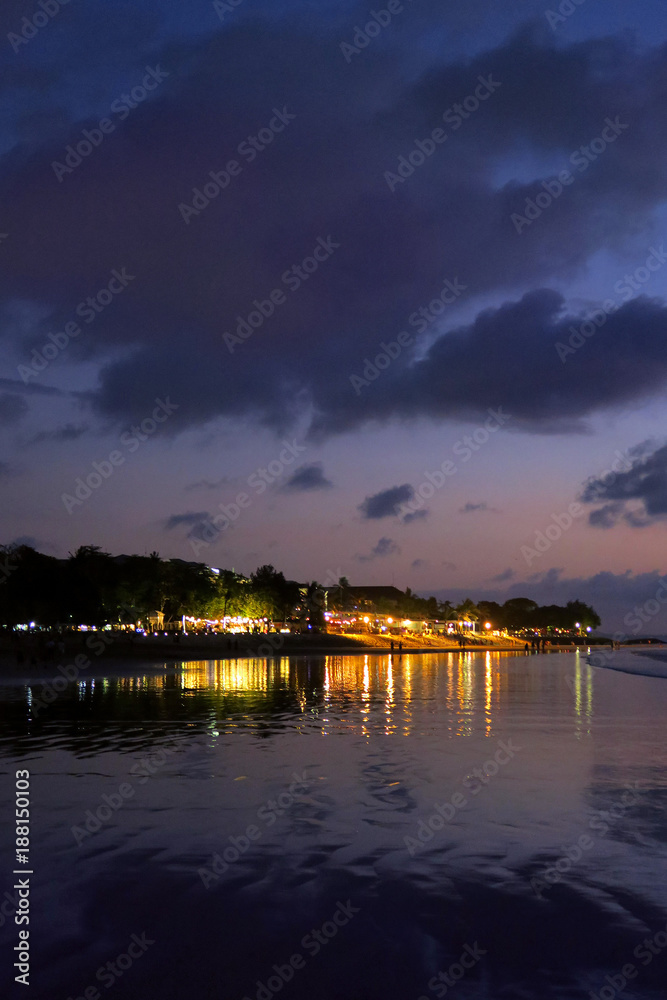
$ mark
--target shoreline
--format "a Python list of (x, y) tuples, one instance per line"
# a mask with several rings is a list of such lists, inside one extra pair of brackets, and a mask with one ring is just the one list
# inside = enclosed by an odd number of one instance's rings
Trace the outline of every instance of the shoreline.
[[(340, 636), (280, 636), (276, 634), (238, 637), (239, 648), (228, 648), (228, 641), (205, 637), (178, 643), (161, 637), (139, 640), (126, 638), (114, 639), (103, 651), (99, 651), (101, 633), (92, 633), (82, 641), (66, 643), (65, 653), (48, 659), (35, 647), (23, 646), (24, 663), (17, 662), (14, 648), (4, 643), (0, 647), (0, 671), (26, 673), (36, 669), (55, 674), (62, 673), (59, 669), (71, 664), (84, 673), (95, 667), (113, 664), (114, 667), (136, 663), (170, 666), (189, 662), (248, 659), (279, 659), (283, 657), (365, 655), (392, 655), (398, 659), (407, 654), (460, 654), (498, 652), (529, 656), (540, 656), (553, 653), (596, 650), (596, 646), (569, 644), (549, 645), (544, 651), (524, 650), (524, 643), (466, 644), (461, 648), (455, 643), (423, 645), (416, 640), (404, 643), (401, 651), (396, 641), (392, 652), (389, 641), (366, 641), (366, 637)], [(32, 656), (37, 656), (37, 662), (29, 662)]]
[[(164, 649), (139, 647), (132, 650), (133, 655), (118, 656), (115, 650), (109, 649), (102, 655), (71, 657), (67, 655), (60, 660), (18, 664), (6, 651), (0, 651), (0, 686), (50, 685), (59, 678), (66, 686), (86, 678), (99, 679), (110, 676), (127, 677), (140, 672), (148, 672), (148, 676), (176, 676), (189, 665), (243, 660), (266, 661), (265, 667), (268, 671), (286, 657), (296, 660), (312, 655), (318, 657), (375, 654), (382, 657), (392, 656), (390, 649), (376, 646), (334, 646), (322, 647), (311, 645), (306, 649), (277, 650), (271, 654), (248, 649), (230, 650), (199, 649), (191, 651), (183, 650), (173, 653)], [(652, 670), (639, 671), (635, 653), (643, 651), (643, 646), (626, 647), (627, 655), (620, 654), (620, 658), (635, 661), (635, 670), (629, 670), (614, 660), (619, 657), (619, 652), (611, 653), (612, 662), (594, 663), (592, 648), (573, 645), (549, 646), (545, 654), (570, 654), (580, 649), (590, 666), (625, 670), (629, 673), (647, 673), (649, 677), (654, 675)], [(403, 650), (403, 654), (424, 655), (450, 653), (465, 655), (471, 653), (484, 654), (490, 651), (526, 657), (542, 657), (542, 653), (510, 647), (463, 647), (413, 647)], [(396, 665), (403, 663), (403, 655), (395, 649), (392, 658)], [(662, 646), (663, 655), (667, 660), (667, 646)], [(646, 664), (650, 663), (649, 657), (641, 657)]]
[[(175, 642), (171, 635), (143, 638), (121, 633), (97, 631), (66, 636), (64, 652), (47, 657), (34, 638), (10, 642), (6, 640), (0, 642), (0, 662), (16, 661), (16, 648), (22, 649), (26, 664), (34, 657), (46, 665), (64, 661), (73, 662), (78, 654), (94, 660), (108, 659), (181, 660), (219, 659), (262, 656), (313, 654), (343, 654), (377, 652), (391, 652), (390, 639), (376, 635), (326, 634), (309, 635), (273, 633), (261, 634), (241, 634), (237, 636), (186, 636)], [(437, 642), (429, 643), (414, 637), (402, 637), (403, 652), (447, 652), (461, 650), (457, 643)], [(507, 643), (489, 645), (466, 644), (463, 648), (467, 651), (474, 649), (523, 649), (523, 645)], [(398, 653), (398, 639), (394, 639), (394, 652)]]

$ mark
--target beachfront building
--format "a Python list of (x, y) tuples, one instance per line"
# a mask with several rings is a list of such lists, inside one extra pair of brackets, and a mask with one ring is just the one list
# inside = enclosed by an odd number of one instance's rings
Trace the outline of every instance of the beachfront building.
[(426, 622), (428, 628), (432, 633), (446, 635), (453, 635), (459, 633), (477, 633), (479, 630), (477, 621), (471, 620), (447, 619), (449, 620), (430, 620)]
[(325, 616), (329, 631), (358, 633), (371, 632), (391, 635), (464, 634), (472, 635), (478, 633), (479, 629), (474, 607), (461, 607), (457, 618), (445, 617), (451, 606), (442, 605), (443, 617), (439, 619), (432, 615), (437, 606), (434, 598), (429, 599), (433, 604), (433, 609), (426, 609), (427, 601), (417, 598), (409, 590), (404, 593), (394, 586), (353, 586), (343, 583), (327, 588), (327, 612)]

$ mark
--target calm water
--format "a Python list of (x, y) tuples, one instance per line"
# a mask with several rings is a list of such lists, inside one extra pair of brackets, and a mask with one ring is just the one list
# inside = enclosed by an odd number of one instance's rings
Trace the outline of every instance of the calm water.
[(666, 997), (667, 991), (667, 753), (667, 681), (590, 668), (577, 653), (536, 656), (480, 653), (435, 655), (306, 657), (206, 662), (86, 676), (39, 710), (40, 685), (4, 684), (0, 754), (2, 816), (2, 895), (12, 888), (14, 771), (30, 769), (33, 811), (30, 931), (32, 973), (30, 989), (13, 982), (10, 953), (19, 932), (11, 917), (1, 917), (3, 995), (59, 1000), (87, 996), (173, 1000), (272, 1000), (378, 1000), (386, 998), (584, 998), (621, 979), (628, 963), (636, 970), (623, 997)]

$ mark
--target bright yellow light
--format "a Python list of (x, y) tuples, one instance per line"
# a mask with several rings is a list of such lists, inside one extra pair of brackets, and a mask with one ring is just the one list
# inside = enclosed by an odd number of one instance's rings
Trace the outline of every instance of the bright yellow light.
[(391, 625), (393, 622), (393, 618), (389, 617), (387, 619), (387, 623)]
[(369, 617), (367, 616), (366, 615), (363, 619), (364, 622), (367, 623), (369, 622)]
[(490, 622), (486, 622), (485, 624), (485, 628), (488, 629), (489, 629), (493, 626), (492, 625)]

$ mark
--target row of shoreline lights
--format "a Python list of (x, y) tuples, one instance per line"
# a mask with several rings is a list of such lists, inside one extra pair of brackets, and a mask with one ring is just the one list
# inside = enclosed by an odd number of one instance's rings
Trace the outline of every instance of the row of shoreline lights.
[[(371, 616), (367, 615), (359, 618), (355, 617), (345, 619), (340, 616), (336, 616), (334, 612), (325, 612), (324, 617), (328, 623), (332, 619), (338, 619), (337, 624), (351, 624), (360, 621), (367, 625), (371, 623)], [(408, 628), (414, 624), (418, 624), (421, 622), (408, 619), (396, 621), (391, 617), (386, 617), (386, 623), (388, 626), (395, 625), (398, 627)], [(458, 624), (468, 629), (472, 629), (473, 622), (469, 621), (459, 621)], [(375, 616), (374, 623), (380, 625), (381, 630), (386, 631), (386, 626), (381, 624), (382, 616)], [(448, 623), (450, 632), (454, 630), (454, 623)], [(484, 627), (491, 630), (492, 624), (487, 622)], [(426, 624), (426, 621), (422, 621), (421, 624)], [(435, 620), (438, 625), (440, 620)]]
[[(387, 617), (386, 620), (387, 625), (397, 624), (407, 628), (413, 624), (412, 620), (406, 619), (396, 623), (392, 617)], [(340, 619), (341, 624), (349, 624), (357, 621), (356, 616), (346, 620)], [(470, 629), (473, 623), (469, 621), (459, 621), (459, 624)], [(327, 621), (335, 617), (334, 612), (326, 612), (324, 616)], [(484, 623), (485, 630), (491, 630), (493, 627), (492, 623), (488, 621)], [(360, 619), (366, 624), (370, 624), (371, 618), (367, 615)], [(575, 628), (579, 631), (582, 627), (580, 622), (575, 622)], [(592, 630), (592, 626), (587, 626), (585, 630), (589, 634)], [(569, 632), (569, 629), (556, 629), (557, 632)], [(380, 623), (380, 617), (375, 617), (375, 622)], [(499, 630), (494, 630), (494, 634), (499, 633)], [(385, 625), (380, 627), (385, 630)], [(454, 623), (447, 623), (452, 625)]]
[[(266, 617), (254, 619), (249, 617), (237, 616), (226, 616), (222, 619), (211, 620), (199, 618), (192, 616), (182, 616), (182, 631), (187, 633), (186, 622), (196, 627), (204, 626), (205, 627), (222, 626), (223, 629), (232, 633), (241, 633), (247, 631), (242, 626), (246, 625), (251, 626), (259, 625), (268, 626), (270, 620)], [(291, 629), (283, 627), (279, 631), (289, 633)]]
[[(209, 620), (190, 616), (182, 616), (182, 627), (185, 632), (185, 623), (189, 622), (196, 625), (201, 624), (209, 626), (222, 624), (225, 628), (227, 623), (240, 624), (248, 623), (252, 625), (269, 623), (267, 617), (255, 619), (239, 616), (226, 616), (222, 619)], [(17, 630), (35, 629), (38, 625), (34, 620), (28, 623), (16, 626)], [(97, 626), (82, 625), (77, 626), (79, 631), (98, 630)], [(412, 620), (405, 619), (400, 623), (402, 627), (408, 627), (413, 624)], [(327, 612), (323, 615), (327, 621), (335, 616), (332, 612)], [(387, 617), (386, 621), (388, 625), (399, 624), (399, 622), (394, 623), (393, 617)], [(486, 621), (483, 627), (489, 631), (492, 627), (492, 623)], [(125, 629), (134, 630), (136, 626), (132, 624), (121, 626)], [(341, 623), (347, 624), (358, 621), (355, 617)], [(370, 616), (364, 616), (362, 620), (365, 624), (369, 624)], [(470, 627), (473, 623), (467, 621), (458, 623)], [(113, 626), (108, 624), (102, 627), (106, 630), (111, 630)], [(578, 631), (582, 627), (580, 622), (576, 622), (575, 627)], [(593, 629), (588, 625), (585, 630), (589, 634)], [(568, 629), (557, 629), (556, 632), (568, 632)], [(289, 631), (287, 628), (280, 631)], [(379, 618), (374, 619), (378, 622)]]

